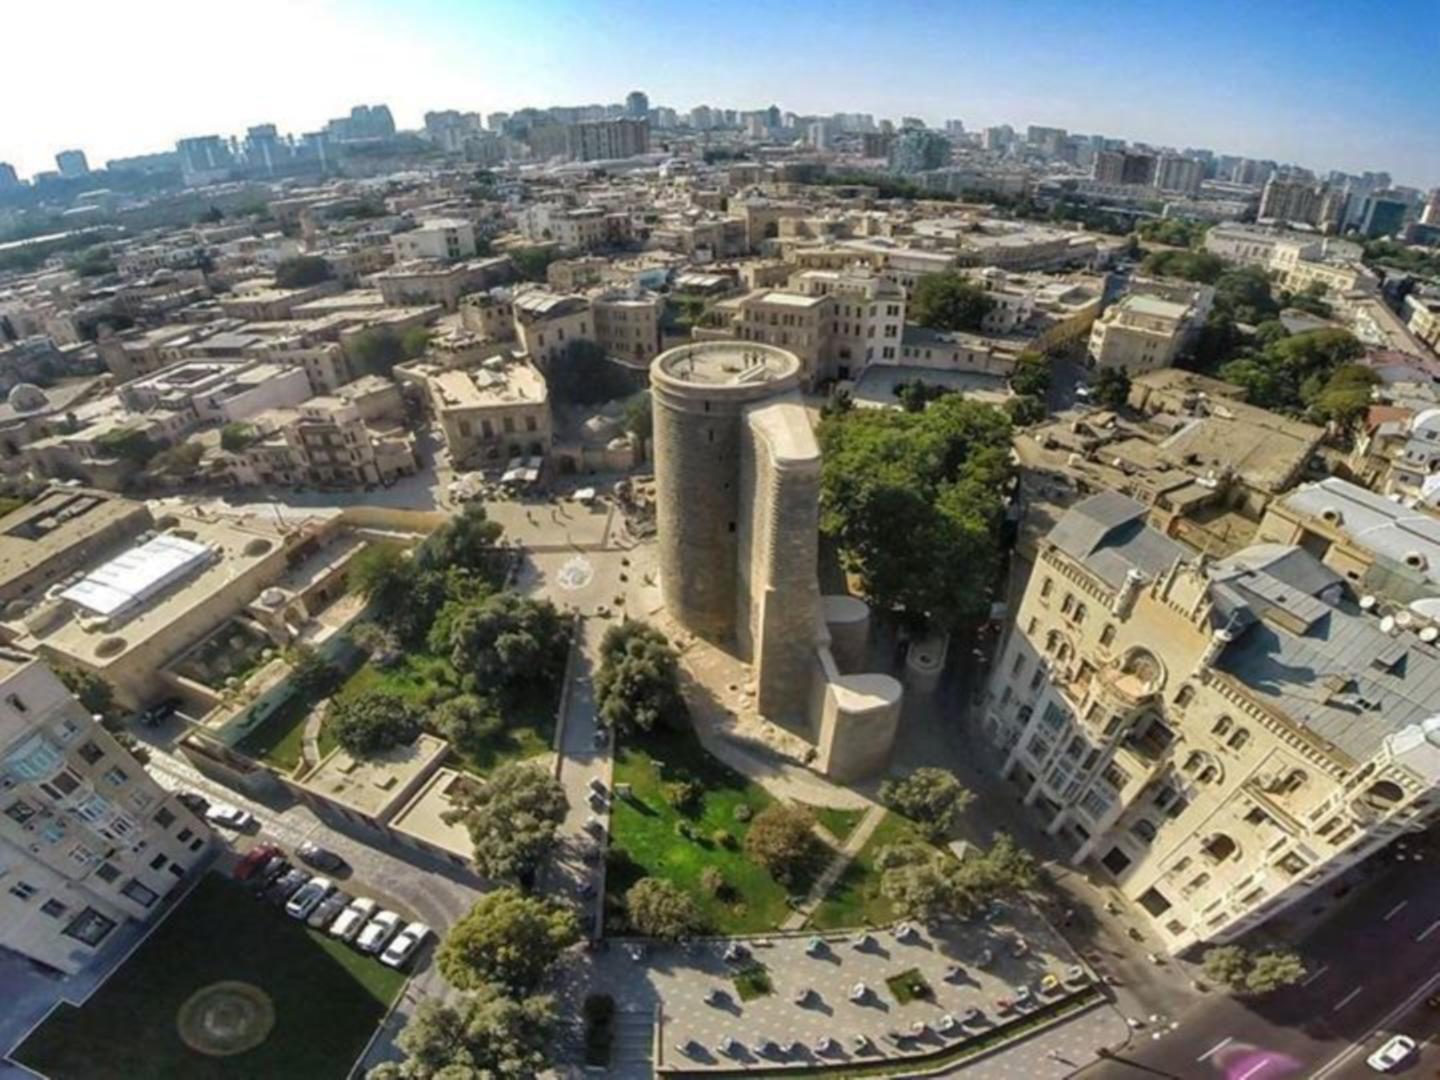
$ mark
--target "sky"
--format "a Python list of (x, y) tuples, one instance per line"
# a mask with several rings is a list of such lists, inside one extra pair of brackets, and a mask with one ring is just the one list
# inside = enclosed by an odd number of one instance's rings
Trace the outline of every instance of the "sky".
[(250, 125), (273, 121), (284, 131), (310, 131), (359, 103), (387, 103), (401, 127), (418, 127), (426, 110), (511, 111), (519, 107), (616, 102), (638, 87), (657, 105), (757, 108), (774, 104), (796, 113), (869, 112), (880, 118), (914, 114), (937, 126), (958, 117), (970, 130), (998, 123), (1039, 124), (1178, 147), (1194, 146), (1325, 169), (1390, 170), (1397, 182), (1425, 188), (1440, 185), (1440, 24), (1433, 0), (1398, 0), (1375, 6), (1313, 0), (990, 1), (858, 0), (685, 3), (626, 0), (247, 0), (243, 3), (194, 0), (9, 0), (0, 75), (0, 157), (25, 175), (52, 168), (55, 151), (79, 146), (97, 167), (107, 158), (171, 148), (179, 136), (242, 133)]

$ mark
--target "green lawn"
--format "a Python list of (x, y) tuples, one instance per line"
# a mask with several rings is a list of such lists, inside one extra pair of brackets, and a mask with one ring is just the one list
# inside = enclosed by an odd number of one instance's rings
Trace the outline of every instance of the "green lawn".
[(758, 963), (751, 963), (734, 974), (732, 981), (740, 1001), (750, 1001), (773, 993), (773, 985), (765, 965)]
[(886, 979), (886, 983), (897, 1003), (903, 1005), (915, 1000), (929, 1000), (932, 996), (932, 989), (917, 968), (911, 968)]
[(305, 721), (310, 710), (316, 703), (306, 695), (297, 693), (292, 695), (263, 721), (244, 736), (236, 745), (236, 749), (247, 756), (261, 760), (286, 773), (292, 772), (301, 761)]
[[(630, 862), (613, 858), (605, 880), (612, 905), (618, 902), (630, 885), (644, 875), (667, 879), (689, 892), (712, 931), (742, 933), (776, 929), (788, 914), (788, 890), (744, 854), (743, 843), (749, 825), (735, 820), (735, 807), (744, 804), (754, 815), (774, 800), (763, 789), (708, 754), (688, 726), (682, 731), (665, 731), (632, 738), (619, 748), (614, 771), (615, 784), (630, 784), (633, 800), (617, 799), (612, 812), (612, 852), (624, 850)], [(704, 792), (698, 813), (687, 819), (668, 804), (663, 796), (663, 784), (683, 775), (697, 781)], [(708, 867), (716, 867), (724, 876), (731, 895), (714, 898), (702, 889), (699, 876)], [(736, 839), (733, 847), (720, 846), (709, 839), (719, 830), (729, 831)], [(677, 824), (689, 820), (697, 840), (677, 835)], [(807, 884), (797, 882), (793, 891), (803, 895)]]
[(845, 809), (811, 806), (810, 809), (818, 823), (826, 829), (842, 844), (858, 825), (865, 815), (866, 809)]
[[(13, 1054), (20, 1063), (55, 1080), (171, 1080), (246, 1080), (257, 1077), (292, 1078), (343, 1078), (404, 983), (404, 976), (317, 932), (307, 929), (268, 904), (259, 904), (226, 879), (213, 874), (206, 877), (123, 967), (83, 1007), (61, 1006)], [(207, 1057), (187, 1048), (175, 1032), (179, 1008), (195, 991), (223, 979), (255, 984), (272, 998), (276, 1023), (267, 1040), (253, 1049), (225, 1058)]]
[(909, 840), (925, 843), (925, 837), (911, 821), (893, 812), (889, 811), (843, 874), (829, 895), (813, 913), (808, 925), (818, 929), (879, 925), (893, 920), (895, 916), (893, 906), (880, 892), (880, 871), (873, 865), (877, 852), (886, 845)]

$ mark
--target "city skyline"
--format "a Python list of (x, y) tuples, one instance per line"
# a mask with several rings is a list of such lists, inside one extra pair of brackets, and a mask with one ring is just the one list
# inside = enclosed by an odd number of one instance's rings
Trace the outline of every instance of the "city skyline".
[[(224, 51), (253, 76), (217, 81), (216, 26), (192, 26), (187, 10), (167, 0), (149, 2), (138, 20), (64, 1), (16, 15), (15, 28), (25, 40), (49, 40), (82, 18), (90, 32), (66, 43), (78, 70), (113, 69), (118, 45), (126, 73), (98, 96), (47, 94), (8, 115), (0, 155), (26, 176), (53, 168), (57, 150), (81, 147), (95, 168), (112, 158), (172, 148), (178, 137), (234, 133), (266, 121), (292, 132), (315, 130), (357, 101), (389, 103), (401, 128), (418, 128), (426, 110), (509, 111), (521, 107), (618, 102), (630, 89), (644, 89), (653, 103), (685, 110), (700, 104), (747, 110), (773, 104), (802, 115), (868, 111), (878, 118), (918, 115), (937, 128), (953, 116), (973, 129), (998, 123), (1046, 125), (1140, 141), (1292, 162), (1318, 170), (1387, 170), (1402, 184), (1425, 188), (1440, 183), (1440, 144), (1425, 135), (1419, 104), (1440, 86), (1424, 56), (1437, 42), (1421, 18), (1392, 20), (1410, 31), (1393, 42), (1386, 27), (1341, 25), (1342, 15), (1320, 4), (1280, 13), (1215, 3), (1199, 13), (1168, 5), (1075, 12), (1043, 2), (1007, 10), (940, 8), (932, 4), (801, 6), (778, 12), (740, 2), (720, 24), (693, 22), (643, 3), (619, 6), (599, 21), (566, 0), (522, 6), (429, 0), (399, 13), (390, 2), (367, 0), (340, 8), (327, 0), (296, 10), (272, 0), (250, 6), (245, 22), (223, 26)], [(49, 52), (17, 49), (15, 85), (54, 83)], [(295, 66), (292, 80), (277, 41), (324, 41)], [(675, 56), (674, 42), (690, 31), (707, 45), (702, 56)], [(834, 73), (852, 57), (857, 67), (836, 84)], [(762, 43), (752, 31), (758, 18), (769, 28)]]

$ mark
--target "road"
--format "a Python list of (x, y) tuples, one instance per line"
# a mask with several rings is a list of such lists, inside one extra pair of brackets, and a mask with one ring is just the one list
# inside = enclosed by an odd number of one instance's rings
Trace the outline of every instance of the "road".
[[(1440, 880), (1431, 861), (1394, 864), (1365, 893), (1314, 933), (1300, 950), (1310, 973), (1303, 984), (1251, 1002), (1213, 995), (1182, 1016), (1178, 1028), (1153, 1039), (1143, 1030), (1117, 1060), (1086, 1070), (1086, 1080), (1114, 1080), (1149, 1075), (1200, 1080), (1219, 1076), (1231, 1080), (1282, 1080), (1289, 1077), (1332, 1080), (1374, 1076), (1363, 1061), (1393, 1033), (1402, 1032), (1418, 1039), (1440, 1031), (1440, 1014), (1426, 1009), (1424, 999), (1440, 986)], [(1413, 1064), (1394, 1074), (1414, 1077), (1435, 1075), (1434, 1069)], [(1426, 1048), (1421, 1061), (1430, 1066), (1440, 1065), (1440, 1050)]]

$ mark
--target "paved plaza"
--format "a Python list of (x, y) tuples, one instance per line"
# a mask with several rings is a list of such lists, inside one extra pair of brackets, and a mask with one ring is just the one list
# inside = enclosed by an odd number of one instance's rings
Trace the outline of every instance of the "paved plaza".
[[(616, 940), (589, 964), (590, 992), (611, 993), (620, 1009), (658, 1018), (659, 1028), (654, 1068), (690, 1071), (812, 1067), (925, 1055), (980, 1035), (1085, 986), (1091, 975), (1047, 925), (1028, 909), (1006, 908), (992, 919), (918, 927), (904, 937), (894, 929), (700, 940), (671, 947)], [(753, 964), (763, 965), (772, 992), (744, 1001), (734, 981), (738, 972)], [(913, 970), (928, 984), (929, 994), (901, 1004), (887, 980)], [(736, 940), (743, 945), (745, 956), (725, 955)], [(835, 1041), (827, 1054), (819, 1051), (826, 1038)], [(1048, 990), (1041, 986), (1049, 975), (1054, 981)]]

